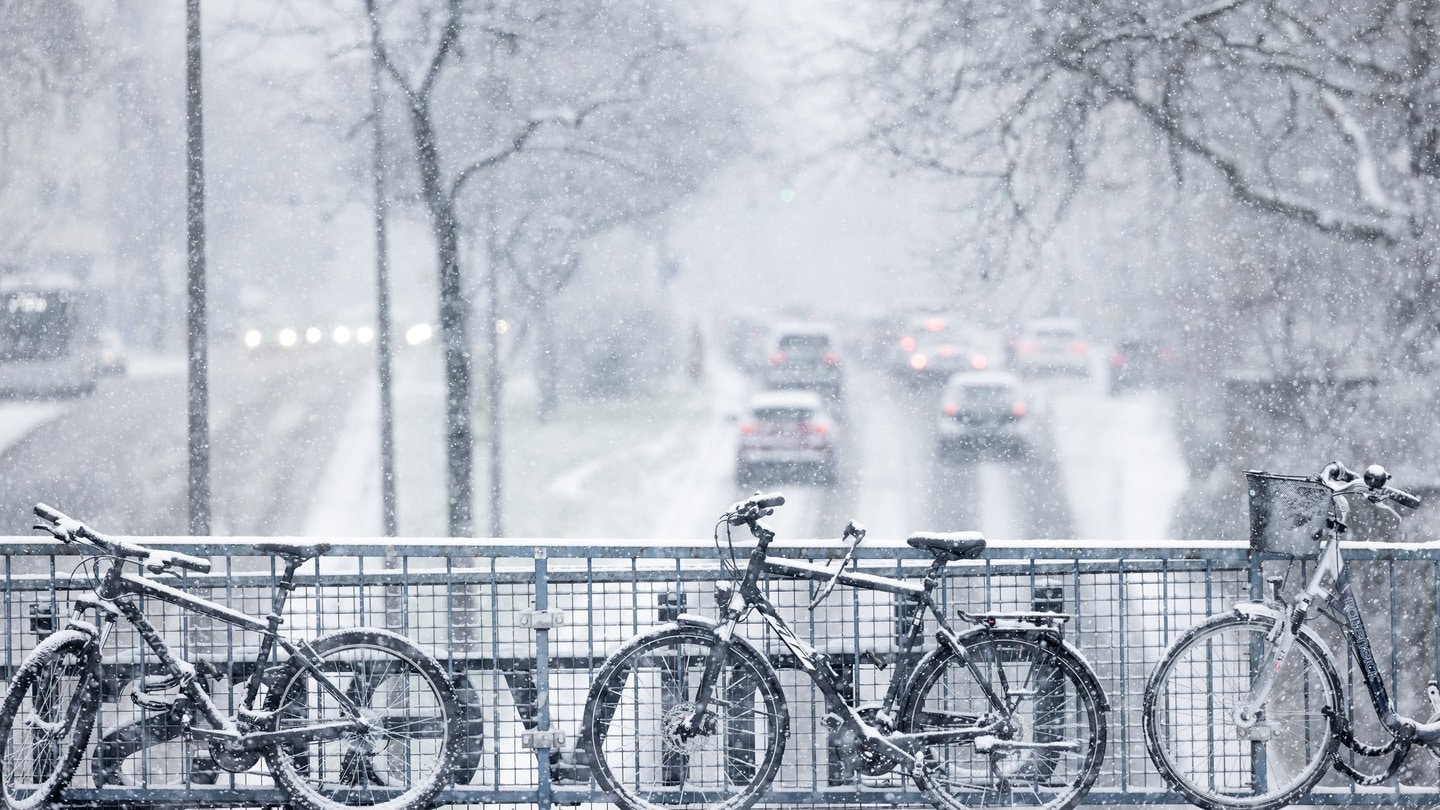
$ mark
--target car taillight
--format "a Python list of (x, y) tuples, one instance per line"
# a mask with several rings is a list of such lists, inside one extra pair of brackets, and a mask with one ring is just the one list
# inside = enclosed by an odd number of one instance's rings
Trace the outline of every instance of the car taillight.
[(916, 353), (911, 355), (909, 362), (910, 367), (917, 371), (921, 371), (925, 369), (928, 364), (928, 359), (923, 353)]
[(755, 425), (751, 423), (742, 423), (739, 427), (740, 432), (747, 435), (755, 433)]
[(1016, 402), (1012, 404), (1010, 411), (1012, 416), (1017, 418), (1025, 416), (1028, 412), (1028, 407), (1026, 403), (1022, 402)]
[(823, 361), (826, 365), (830, 365), (834, 366), (839, 364), (839, 358), (834, 352), (826, 352), (823, 356)]
[(951, 402), (945, 402), (942, 406), (943, 413), (948, 416), (956, 416), (959, 412), (959, 408), (958, 404)]
[(988, 364), (988, 360), (984, 354), (977, 354), (972, 356), (971, 361), (971, 367), (976, 370), (983, 370), (987, 368)]
[(770, 358), (771, 365), (783, 365), (786, 361), (786, 355), (782, 352), (773, 353)]
[(1117, 368), (1121, 367), (1127, 364), (1129, 358), (1123, 353), (1118, 352), (1111, 356), (1110, 363), (1111, 366)]
[(954, 355), (955, 349), (953, 345), (949, 344), (941, 344), (938, 348), (938, 354), (942, 357), (950, 357)]
[(1072, 354), (1083, 355), (1088, 352), (1088, 345), (1083, 342), (1074, 342), (1069, 345), (1069, 349)]
[(812, 424), (802, 425), (802, 427), (812, 434), (821, 435), (827, 435), (829, 432), (829, 426), (823, 423), (810, 423)]
[(906, 336), (901, 339), (899, 343), (902, 350), (906, 352), (913, 352), (916, 347), (917, 343), (914, 337)]

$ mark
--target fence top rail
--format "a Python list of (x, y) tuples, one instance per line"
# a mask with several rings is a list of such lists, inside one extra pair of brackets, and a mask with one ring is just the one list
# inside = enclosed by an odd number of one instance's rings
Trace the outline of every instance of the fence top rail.
[[(612, 557), (643, 559), (708, 558), (729, 555), (708, 538), (467, 538), (414, 537), (400, 538), (368, 537), (321, 538), (292, 536), (148, 536), (130, 538), (139, 542), (205, 556), (269, 556), (255, 547), (264, 542), (329, 543), (331, 557), (438, 557), (463, 561), (479, 558), (510, 558), (514, 559)], [(989, 539), (982, 560), (1205, 560), (1227, 563), (1246, 563), (1249, 558), (1249, 543), (1238, 540)], [(1428, 559), (1440, 560), (1440, 540), (1423, 542), (1342, 542), (1342, 547), (1354, 558)], [(833, 538), (775, 540), (770, 551), (777, 556), (816, 559), (838, 559), (849, 547)], [(929, 559), (929, 553), (909, 547), (902, 539), (867, 539), (855, 552), (858, 559)], [(13, 536), (0, 538), (0, 556), (41, 555), (67, 556), (70, 552), (55, 541)], [(754, 544), (736, 539), (735, 548), (741, 552)]]

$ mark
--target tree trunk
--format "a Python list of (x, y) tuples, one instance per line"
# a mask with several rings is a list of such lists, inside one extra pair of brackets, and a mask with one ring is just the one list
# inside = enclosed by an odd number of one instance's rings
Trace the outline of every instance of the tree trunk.
[(559, 372), (554, 324), (548, 302), (541, 298), (537, 298), (534, 304), (534, 321), (536, 328), (536, 379), (538, 391), (537, 418), (542, 422), (548, 422), (556, 413), (558, 409)]
[(459, 263), (459, 234), (452, 200), (440, 180), (440, 162), (428, 107), (417, 101), (410, 109), (422, 190), (436, 244), (439, 270), (439, 315), (444, 357), (446, 391), (446, 439), (448, 515), (448, 534), (453, 537), (473, 537), (473, 485), (472, 360), (468, 335), (469, 306), (464, 294)]

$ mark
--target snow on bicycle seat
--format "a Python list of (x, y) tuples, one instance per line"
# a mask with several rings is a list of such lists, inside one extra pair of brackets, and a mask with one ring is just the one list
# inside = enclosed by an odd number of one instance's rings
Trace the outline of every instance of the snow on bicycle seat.
[(914, 548), (927, 550), (939, 557), (952, 561), (977, 557), (986, 548), (986, 541), (979, 531), (962, 531), (960, 532), (921, 532), (910, 535), (907, 539), (907, 544)]
[(263, 552), (280, 556), (302, 562), (323, 555), (333, 546), (329, 543), (305, 544), (296, 544), (272, 541), (257, 543), (254, 547)]

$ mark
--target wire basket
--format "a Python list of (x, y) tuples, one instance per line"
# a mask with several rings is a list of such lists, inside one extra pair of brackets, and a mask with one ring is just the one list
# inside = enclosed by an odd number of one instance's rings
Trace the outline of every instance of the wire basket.
[(1278, 475), (1257, 471), (1246, 471), (1248, 490), (1251, 547), (1253, 551), (1302, 558), (1314, 558), (1320, 553), (1326, 525), (1332, 506), (1332, 494), (1330, 490), (1310, 477)]

